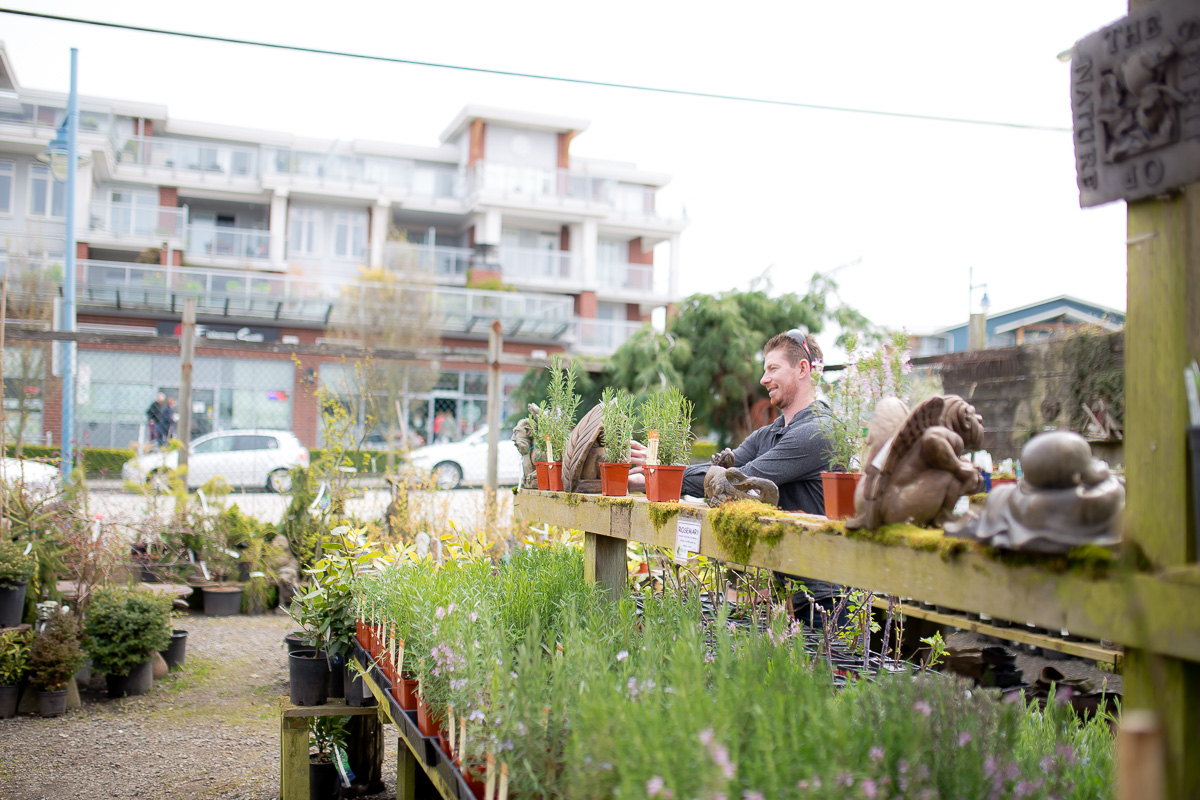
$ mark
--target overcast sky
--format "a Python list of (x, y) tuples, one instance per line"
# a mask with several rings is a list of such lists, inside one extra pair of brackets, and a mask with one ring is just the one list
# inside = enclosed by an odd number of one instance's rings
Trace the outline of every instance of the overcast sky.
[[(674, 174), (670, 191), (686, 205), (691, 224), (682, 239), (682, 288), (686, 293), (744, 288), (768, 267), (775, 292), (803, 291), (812, 272), (837, 268), (842, 297), (877, 323), (923, 332), (966, 321), (969, 267), (987, 288), (994, 312), (1062, 294), (1125, 309), (1125, 203), (1079, 210), (1070, 133), (911, 120), (597, 88), (205, 42), (0, 14), (0, 35), (23, 87), (67, 91), (70, 46), (80, 48), (80, 93), (166, 104), (171, 118), (211, 121), (320, 137), (378, 139), (430, 145), (463, 104), (477, 103), (588, 118), (592, 126), (571, 145), (577, 155), (635, 162), (640, 167)], [(235, 2), (212, 0), (203, 3), (23, 1), (16, 8), (123, 23), (416, 60), (838, 106), (1070, 128), (1069, 67), (1055, 58), (1078, 39), (1125, 14), (1125, 3), (1112, 0), (973, 2), (625, 2)]]

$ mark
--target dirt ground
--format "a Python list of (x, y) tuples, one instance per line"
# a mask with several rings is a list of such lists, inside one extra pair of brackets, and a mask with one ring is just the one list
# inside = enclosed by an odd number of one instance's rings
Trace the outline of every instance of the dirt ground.
[[(82, 694), (83, 708), (56, 719), (25, 716), (0, 721), (0, 797), (4, 800), (96, 800), (111, 798), (181, 800), (275, 800), (278, 796), (279, 757), (278, 696), (287, 693), (286, 651), (281, 640), (294, 626), (284, 613), (216, 619), (193, 614), (175, 622), (175, 627), (189, 631), (185, 669), (158, 681), (147, 696), (114, 700), (106, 698), (103, 678), (98, 679)], [(394, 800), (396, 732), (385, 727), (387, 746), (383, 771), (388, 790), (372, 797)]]

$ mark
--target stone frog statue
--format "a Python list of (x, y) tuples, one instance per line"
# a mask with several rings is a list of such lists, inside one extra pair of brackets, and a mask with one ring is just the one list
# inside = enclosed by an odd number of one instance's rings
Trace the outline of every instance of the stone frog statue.
[(778, 506), (779, 500), (779, 490), (775, 483), (767, 479), (747, 476), (734, 466), (734, 455), (731, 449), (727, 448), (711, 458), (712, 465), (707, 471), (703, 482), (706, 501), (709, 506), (714, 508), (731, 501), (746, 499), (756, 499), (766, 504)]
[(887, 524), (906, 522), (922, 526), (942, 526), (951, 519), (956, 501), (963, 495), (981, 491), (984, 485), (982, 475), (962, 454), (982, 448), (983, 432), (982, 420), (973, 407), (960, 397), (949, 395), (928, 398), (910, 412), (905, 404), (897, 398), (886, 398), (877, 405), (869, 426), (867, 456), (855, 494), (856, 515), (845, 523), (851, 529), (874, 529)]
[(944, 527), (947, 535), (976, 540), (999, 548), (1050, 554), (1064, 553), (1078, 545), (1112, 546), (1120, 542), (1120, 525), (1125, 496), (1124, 486), (1103, 462), (1092, 458), (1090, 447), (1081, 435), (1068, 431), (1050, 431), (1035, 436), (1022, 448), (1021, 463), (1025, 474), (1018, 483), (993, 487), (981, 513), (972, 512)]
[(540, 407), (531, 403), (527, 408), (529, 416), (518, 421), (513, 430), (511, 438), (522, 458), (522, 473), (521, 488), (537, 489), (536, 469), (534, 463), (534, 434), (536, 417), (541, 413)]

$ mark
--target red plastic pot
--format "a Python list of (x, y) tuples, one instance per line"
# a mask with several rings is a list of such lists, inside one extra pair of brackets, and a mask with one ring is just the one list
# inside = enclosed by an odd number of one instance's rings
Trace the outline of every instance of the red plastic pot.
[(535, 462), (535, 468), (537, 472), (538, 482), (538, 489), (544, 491), (564, 491), (562, 476), (562, 461), (558, 462)]
[(857, 485), (863, 473), (829, 472), (821, 472), (822, 483), (825, 507), (825, 516), (829, 519), (847, 519), (855, 514), (855, 505), (854, 496)]
[(601, 495), (612, 497), (622, 497), (628, 495), (628, 480), (631, 464), (626, 462), (600, 462)]
[(685, 466), (681, 465), (657, 465), (645, 467), (646, 495), (648, 500), (655, 502), (676, 502), (680, 500)]
[(424, 701), (418, 698), (417, 705), (418, 729), (423, 736), (432, 737), (437, 736), (442, 725), (442, 716), (433, 712)]
[(399, 692), (394, 694), (402, 710), (410, 711), (418, 709), (418, 681), (415, 677), (401, 675), (399, 684), (400, 686)]

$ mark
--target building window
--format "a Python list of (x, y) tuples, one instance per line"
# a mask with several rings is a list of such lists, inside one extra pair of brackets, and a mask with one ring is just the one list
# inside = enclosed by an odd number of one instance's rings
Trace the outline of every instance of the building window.
[(12, 206), (12, 188), (15, 171), (15, 166), (13, 162), (9, 161), (0, 161), (0, 214), (6, 215), (11, 214)]
[(31, 165), (30, 186), (30, 197), (29, 216), (65, 217), (65, 200), (66, 188), (64, 184), (54, 180), (47, 167), (40, 165)]
[(337, 257), (359, 259), (364, 258), (366, 251), (367, 229), (367, 215), (362, 212), (339, 212), (334, 215), (334, 253)]
[(297, 207), (293, 207), (290, 212), (290, 223), (288, 248), (290, 255), (311, 256), (320, 255), (320, 244), (321, 214), (318, 209)]

